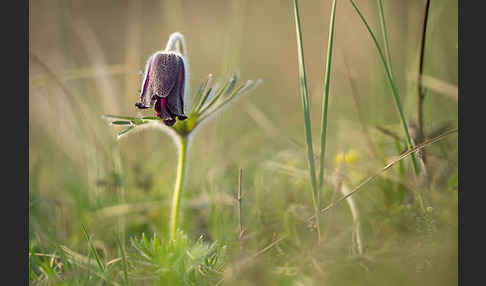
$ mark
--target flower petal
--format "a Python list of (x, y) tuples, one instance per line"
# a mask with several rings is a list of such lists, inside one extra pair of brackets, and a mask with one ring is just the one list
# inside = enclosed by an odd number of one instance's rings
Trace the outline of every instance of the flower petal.
[(155, 106), (155, 115), (161, 118), (166, 125), (168, 126), (172, 126), (176, 121), (175, 116), (172, 115), (167, 107), (167, 99), (165, 98), (160, 98), (156, 101)]
[(183, 107), (184, 109), (184, 105), (183, 96), (184, 98), (185, 72), (183, 63), (180, 67), (177, 78), (177, 82), (170, 94), (167, 98), (168, 102), (168, 107), (171, 113), (177, 115), (180, 120), (183, 120), (187, 118), (184, 114)]
[[(151, 64), (152, 62), (153, 57), (150, 57), (148, 61), (147, 62), (145, 74), (143, 83), (140, 96), (140, 101), (135, 104), (138, 108), (143, 109), (151, 107), (153, 103), (152, 98), (152, 92), (149, 85), (150, 79)], [(149, 94), (149, 96), (146, 95)]]
[(183, 61), (182, 57), (172, 53), (167, 53), (159, 52), (154, 55), (151, 66), (149, 83), (150, 87), (153, 91), (158, 97), (168, 97), (174, 87), (178, 82), (179, 71), (183, 65)]

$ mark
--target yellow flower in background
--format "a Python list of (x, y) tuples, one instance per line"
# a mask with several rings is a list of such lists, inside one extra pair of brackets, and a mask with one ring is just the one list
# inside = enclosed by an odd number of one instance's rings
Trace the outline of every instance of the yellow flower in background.
[(358, 152), (355, 151), (355, 150), (351, 150), (347, 152), (339, 152), (335, 157), (335, 164), (338, 166), (344, 163), (348, 165), (351, 165), (357, 160), (358, 156)]

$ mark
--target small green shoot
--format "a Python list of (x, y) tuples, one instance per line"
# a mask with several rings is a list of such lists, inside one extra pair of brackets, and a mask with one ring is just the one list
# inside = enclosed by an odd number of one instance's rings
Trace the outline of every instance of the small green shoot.
[(105, 271), (105, 267), (97, 251), (92, 242), (91, 237), (90, 237), (86, 228), (83, 223), (82, 225), (82, 229), (86, 239), (88, 242), (91, 253), (94, 255), (96, 261), (99, 268), (102, 273)]

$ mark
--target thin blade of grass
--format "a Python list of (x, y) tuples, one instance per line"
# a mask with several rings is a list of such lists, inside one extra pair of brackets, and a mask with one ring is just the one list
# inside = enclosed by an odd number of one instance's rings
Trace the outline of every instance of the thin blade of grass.
[[(392, 89), (394, 101), (399, 113), (399, 115), (407, 140), (407, 144), (409, 148), (413, 148), (414, 146), (411, 139), (408, 128), (400, 101), (399, 95), (397, 87), (390, 70), (387, 64), (382, 50), (381, 49), (375, 36), (363, 15), (353, 0), (349, 0), (351, 4), (359, 16), (366, 28), (372, 38), (378, 52), (383, 65), (384, 65), (386, 72), (388, 78)], [(418, 175), (419, 173), (418, 165), (414, 154), (412, 154), (411, 157), (415, 174)]]
[(82, 226), (83, 232), (85, 236), (85, 237), (88, 242), (90, 249), (93, 254), (101, 272), (104, 272), (105, 268), (98, 254), (98, 253), (94, 247), (87, 231), (87, 230), (83, 223)]
[[(324, 90), (322, 110), (321, 127), (321, 143), (320, 156), (319, 179), (319, 189), (318, 194), (319, 196), (322, 189), (324, 177), (325, 148), (326, 146), (327, 122), (328, 103), (330, 80), (331, 66), (332, 58), (332, 54), (334, 35), (334, 28), (336, 9), (336, 0), (333, 0), (331, 11), (330, 27), (328, 45), (326, 65), (325, 75)], [(320, 201), (320, 197), (318, 201)]]
[(87, 257), (78, 253), (77, 253), (63, 245), (60, 246), (60, 247), (66, 257), (67, 261), (87, 271), (87, 274), (85, 275), (86, 279), (82, 285), (91, 285), (87, 282), (90, 280), (91, 273), (102, 279), (109, 285), (119, 285), (119, 284), (111, 280), (106, 277), (106, 272), (101, 273), (92, 271), (92, 267), (93, 267), (97, 264), (91, 261), (91, 252), (89, 252)]
[(78, 265), (85, 265), (89, 268), (93, 267), (97, 267), (97, 266), (96, 262), (92, 261), (90, 255), (91, 252), (86, 256), (80, 254), (74, 251), (63, 245), (61, 245), (60, 248), (63, 252), (62, 252), (66, 260), (71, 263)]
[(123, 130), (118, 133), (117, 138), (119, 138), (123, 135), (127, 134), (130, 131), (135, 127), (134, 125), (130, 125), (129, 127)]
[(312, 143), (311, 124), (310, 113), (308, 99), (308, 92), (306, 80), (304, 58), (302, 41), (302, 37), (298, 4), (298, 0), (294, 0), (294, 9), (297, 39), (298, 52), (299, 70), (299, 76), (301, 93), (301, 97), (304, 116), (305, 132), (308, 156), (308, 160), (313, 196), (312, 195), (316, 216), (316, 220), (318, 240), (319, 242), (321, 237), (320, 232), (318, 213), (319, 208), (318, 195), (315, 168), (314, 155)]
[(128, 269), (125, 252), (122, 244), (119, 237), (117, 236), (116, 235), (118, 245), (120, 250), (123, 267), (124, 279), (124, 285), (128, 285)]
[(384, 46), (384, 50), (387, 61), (387, 65), (391, 73), (391, 74), (393, 78), (391, 55), (388, 42), (387, 32), (384, 14), (384, 12), (382, 0), (377, 0), (378, 4), (379, 10), (380, 25), (383, 36)]
[[(382, 33), (384, 45), (384, 50), (386, 58), (386, 63), (388, 68), (390, 72), (391, 78), (395, 81), (392, 68), (391, 52), (390, 52), (386, 26), (384, 10), (383, 5), (383, 0), (377, 0), (379, 11), (380, 26)], [(400, 162), (400, 165), (403, 166), (403, 162)]]

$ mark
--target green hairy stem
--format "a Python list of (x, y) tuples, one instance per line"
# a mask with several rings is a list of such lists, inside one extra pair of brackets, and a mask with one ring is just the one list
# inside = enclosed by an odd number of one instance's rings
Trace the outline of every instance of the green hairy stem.
[(179, 153), (177, 174), (175, 186), (172, 199), (172, 204), (170, 220), (170, 240), (174, 239), (178, 226), (179, 215), (180, 201), (181, 195), (184, 179), (187, 160), (188, 140), (187, 136), (179, 136), (178, 146), (179, 148)]

